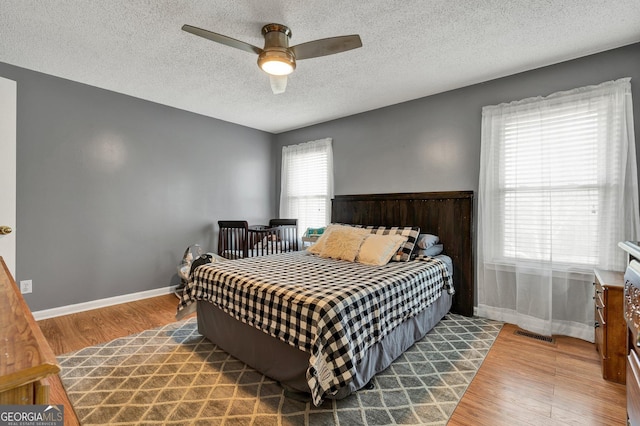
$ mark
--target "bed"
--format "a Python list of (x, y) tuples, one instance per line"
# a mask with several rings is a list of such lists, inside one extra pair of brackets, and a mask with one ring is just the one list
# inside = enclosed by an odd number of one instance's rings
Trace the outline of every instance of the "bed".
[(377, 267), (341, 260), (327, 259), (302, 251), (222, 262), (197, 268), (180, 302), (179, 315), (196, 306), (199, 331), (210, 340), (235, 357), (282, 384), (285, 389), (296, 394), (309, 394), (316, 406), (327, 398), (341, 399), (366, 386), (376, 374), (388, 366), (417, 340), (421, 338), (450, 310), (470, 316), (466, 301), (473, 300), (473, 285), (471, 241), (472, 191), (458, 192), (336, 196), (332, 204), (332, 222), (354, 225), (379, 225), (388, 229), (393, 226), (410, 224), (421, 231), (438, 235), (446, 248), (446, 257), (421, 256), (408, 262), (393, 262)]

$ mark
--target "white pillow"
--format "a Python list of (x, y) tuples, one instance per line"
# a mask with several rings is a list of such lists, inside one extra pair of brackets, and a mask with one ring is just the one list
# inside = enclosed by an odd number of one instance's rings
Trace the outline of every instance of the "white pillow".
[(324, 232), (318, 239), (314, 244), (307, 248), (307, 251), (310, 253), (320, 255), (322, 251), (329, 236), (333, 230), (342, 229), (346, 229), (356, 234), (369, 234), (369, 231), (362, 228), (358, 228), (349, 226), (334, 224), (330, 224), (332, 225), (327, 226)]
[(357, 262), (365, 264), (379, 266), (386, 265), (397, 252), (400, 248), (407, 240), (407, 236), (397, 235), (386, 235), (372, 234), (367, 236), (361, 246), (357, 258)]
[(357, 228), (348, 227), (344, 227), (339, 229), (333, 229), (328, 236), (319, 257), (339, 259), (354, 262), (363, 241), (367, 236), (368, 232), (363, 233), (357, 232), (352, 232)]

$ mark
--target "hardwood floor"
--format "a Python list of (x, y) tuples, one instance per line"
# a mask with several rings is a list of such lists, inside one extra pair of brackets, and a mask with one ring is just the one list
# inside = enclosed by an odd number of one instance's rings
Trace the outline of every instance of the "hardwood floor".
[[(602, 379), (598, 355), (593, 344), (568, 337), (557, 337), (554, 345), (514, 334), (515, 326), (507, 324), (503, 328), (487, 357), (452, 416), (448, 425), (626, 425), (626, 405), (625, 386)], [(39, 325), (56, 355), (62, 354), (162, 325), (175, 321), (176, 298), (172, 294), (81, 313), (39, 321)], [(58, 378), (52, 382), (51, 401), (56, 404), (65, 403), (65, 426), (78, 424)]]
[(582, 340), (561, 336), (555, 336), (555, 345), (513, 334), (518, 329), (514, 325), (506, 324), (450, 420), (450, 425), (626, 425), (626, 401), (625, 386), (603, 380), (599, 358), (594, 345)]

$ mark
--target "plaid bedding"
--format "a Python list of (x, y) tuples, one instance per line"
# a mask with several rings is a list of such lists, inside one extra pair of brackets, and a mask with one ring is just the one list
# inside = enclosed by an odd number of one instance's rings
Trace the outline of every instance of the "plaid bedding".
[(233, 317), (310, 354), (310, 365), (307, 371), (307, 379), (315, 405), (320, 405), (325, 396), (334, 394), (351, 381), (356, 367), (369, 347), (379, 341), (399, 324), (417, 314), (436, 300), (444, 289), (453, 294), (453, 284), (443, 261), (429, 257), (422, 257), (410, 262), (391, 262), (384, 266), (371, 266), (339, 260), (321, 258), (302, 251), (246, 259), (218, 262), (198, 267), (185, 288), (178, 307), (178, 314), (198, 300), (209, 301)]

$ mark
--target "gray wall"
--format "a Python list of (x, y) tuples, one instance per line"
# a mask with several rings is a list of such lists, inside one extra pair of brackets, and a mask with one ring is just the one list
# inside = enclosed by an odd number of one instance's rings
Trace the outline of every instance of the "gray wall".
[[(351, 194), (461, 190), (478, 190), (480, 159), (481, 111), (482, 107), (594, 84), (623, 77), (631, 77), (636, 121), (636, 142), (640, 143), (640, 55), (640, 43), (606, 52), (412, 101), (277, 135), (273, 155), (279, 160), (282, 146), (329, 137), (333, 137), (335, 193), (340, 195)], [(276, 166), (278, 195), (280, 182), (280, 162)]]
[(197, 242), (206, 250), (216, 251), (218, 219), (245, 219), (253, 223), (264, 223), (276, 209), (274, 202), (274, 174), (270, 134), (111, 92), (0, 63), (0, 76), (17, 81), (18, 98), (17, 125), (17, 233), (16, 280), (33, 279), (33, 293), (24, 297), (34, 311), (164, 287), (179, 283), (176, 268), (187, 246)]

